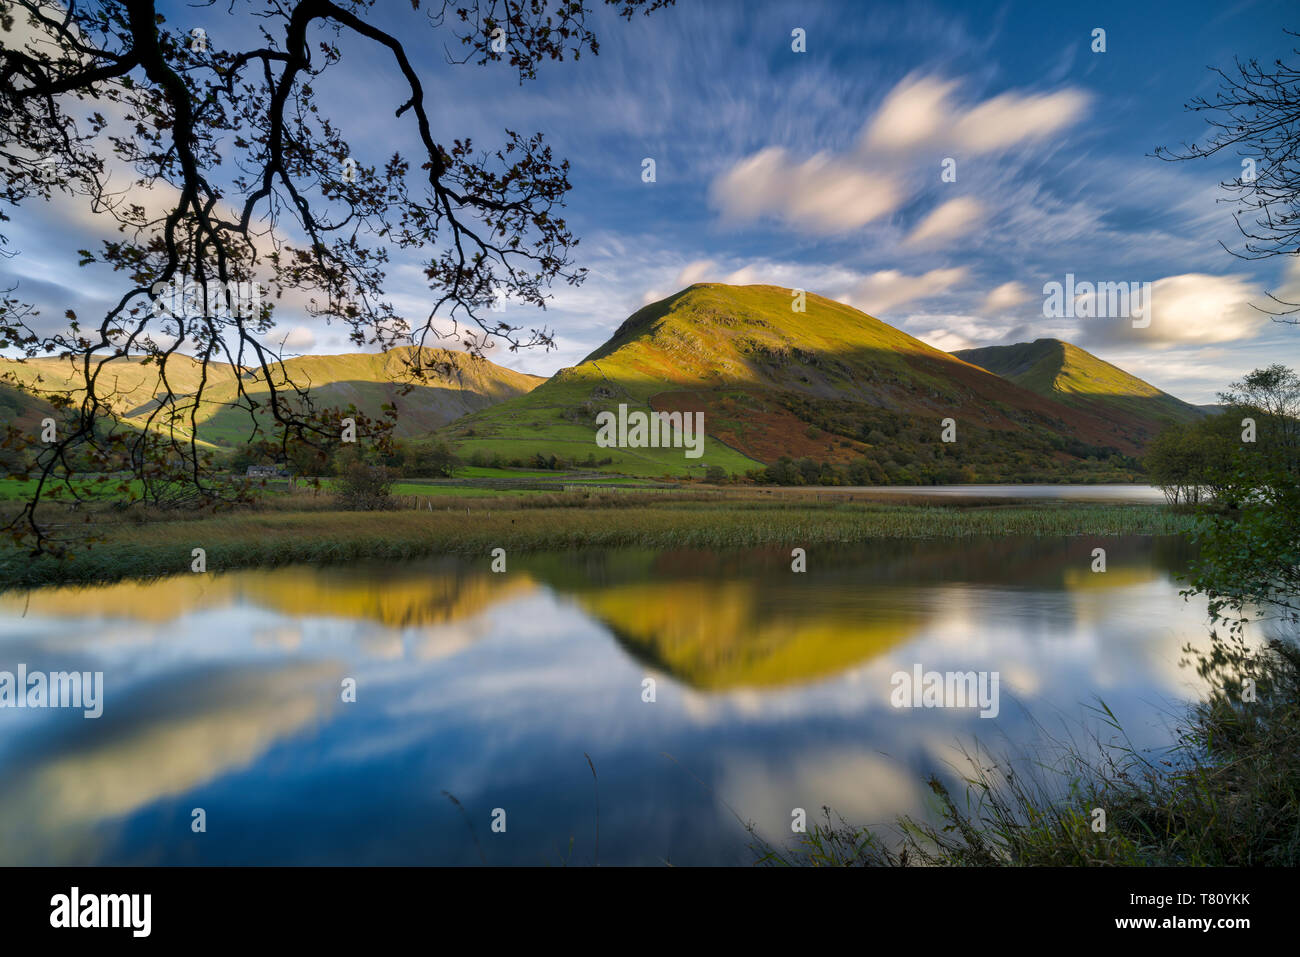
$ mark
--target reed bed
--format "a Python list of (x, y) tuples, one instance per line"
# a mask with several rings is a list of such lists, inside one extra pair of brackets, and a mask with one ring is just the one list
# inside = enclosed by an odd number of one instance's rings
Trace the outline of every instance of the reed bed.
[(496, 546), (515, 552), (624, 547), (721, 549), (776, 545), (846, 545), (884, 539), (953, 539), (995, 536), (1108, 536), (1188, 533), (1192, 519), (1155, 505), (1042, 504), (980, 507), (914, 506), (887, 504), (736, 501), (687, 493), (677, 496), (595, 492), (519, 499), (435, 501), (432, 508), (359, 512), (265, 509), (139, 522), (105, 520), (80, 526), (97, 538), (60, 556), (32, 556), (13, 546), (0, 547), (0, 590), (68, 582), (86, 583), (149, 578), (190, 572), (193, 548), (204, 548), (208, 572), (299, 563), (323, 564), (369, 559), (396, 560), (442, 554), (487, 556)]

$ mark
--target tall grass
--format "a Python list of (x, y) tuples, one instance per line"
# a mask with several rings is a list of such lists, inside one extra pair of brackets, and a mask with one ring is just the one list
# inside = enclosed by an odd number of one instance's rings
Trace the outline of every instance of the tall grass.
[[(972, 769), (960, 798), (934, 777), (928, 782), (942, 809), (938, 825), (904, 816), (886, 831), (853, 825), (829, 811), (792, 846), (780, 847), (757, 838), (752, 842), (760, 864), (827, 866), (1039, 866), (1120, 865), (1169, 866), (1294, 866), (1300, 863), (1300, 648), (1291, 640), (1272, 639), (1257, 650), (1215, 639), (1210, 652), (1199, 657), (1199, 671), (1219, 689), (1188, 711), (1171, 750), (1155, 759), (1119, 740), (1096, 749), (1065, 747), (1052, 764), (1027, 777), (982, 750), (970, 756)], [(1104, 706), (1100, 713), (1112, 730), (1123, 730)], [(1105, 812), (1104, 829), (1096, 828), (1096, 808)], [(1242, 691), (1253, 681), (1254, 700)]]
[(634, 546), (660, 549), (851, 544), (883, 539), (960, 538), (990, 536), (1096, 536), (1173, 534), (1186, 531), (1191, 520), (1160, 507), (1077, 504), (982, 507), (917, 507), (888, 504), (798, 503), (728, 500), (681, 495), (586, 492), (570, 495), (435, 503), (433, 511), (413, 509), (363, 513), (321, 510), (320, 499), (305, 498), (308, 508), (251, 510), (203, 516), (131, 522), (103, 513), (85, 527), (98, 541), (60, 557), (30, 556), (12, 546), (0, 547), (0, 589), (66, 582), (94, 582), (189, 573), (192, 548), (204, 548), (208, 571), (299, 563), (329, 563), (368, 559), (405, 559), (437, 554), (485, 555), (498, 546), (514, 552)]

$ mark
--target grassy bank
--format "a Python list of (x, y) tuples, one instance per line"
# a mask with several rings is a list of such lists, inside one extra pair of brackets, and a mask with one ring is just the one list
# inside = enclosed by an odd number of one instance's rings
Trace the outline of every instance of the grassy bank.
[(630, 546), (667, 549), (848, 544), (874, 540), (1023, 535), (1047, 536), (1186, 533), (1190, 520), (1161, 506), (1066, 503), (945, 503), (941, 506), (884, 502), (800, 499), (777, 500), (702, 492), (658, 493), (576, 491), (572, 493), (437, 501), (402, 510), (367, 512), (332, 511), (330, 499), (305, 497), (271, 507), (185, 518), (163, 513), (127, 518), (105, 510), (69, 528), (96, 540), (61, 557), (30, 555), (12, 546), (0, 547), (0, 588), (155, 577), (190, 572), (192, 548), (204, 548), (208, 571), (299, 563), (340, 563), (363, 558), (400, 559), (448, 553), (486, 558), (496, 546), (511, 552)]
[[(1187, 711), (1171, 748), (1153, 757), (1116, 742), (1086, 752), (1073, 746), (1040, 760), (1032, 776), (1018, 776), (1007, 763), (984, 751), (971, 756), (973, 769), (964, 795), (954, 795), (935, 777), (928, 782), (941, 811), (939, 825), (903, 817), (891, 828), (856, 827), (829, 812), (790, 848), (759, 841), (753, 845), (762, 864), (828, 866), (1290, 866), (1300, 865), (1300, 650), (1294, 641), (1271, 640), (1255, 651), (1217, 638), (1199, 658), (1199, 670), (1220, 689)], [(1099, 713), (1113, 731), (1123, 733), (1104, 707)], [(1241, 693), (1249, 678), (1255, 694)]]

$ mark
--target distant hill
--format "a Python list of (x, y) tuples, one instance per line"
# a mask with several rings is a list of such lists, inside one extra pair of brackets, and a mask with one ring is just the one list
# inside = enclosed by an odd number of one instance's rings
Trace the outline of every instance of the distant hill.
[[(939, 350), (845, 304), (808, 293), (804, 313), (792, 310), (792, 290), (768, 285), (698, 284), (633, 313), (604, 345), (531, 392), (466, 417), (444, 430), (464, 455), (497, 455), (508, 461), (547, 453), (573, 462), (591, 456), (612, 458), (611, 468), (647, 475), (697, 473), (710, 464), (738, 473), (788, 457), (839, 464), (863, 459), (876, 464), (880, 481), (1045, 480), (1095, 471), (1102, 462), (1139, 454), (1150, 435), (1150, 418), (1115, 404), (1077, 404), (1046, 395)], [(703, 411), (708, 438), (702, 459), (686, 460), (680, 449), (598, 449), (594, 440), (598, 412), (615, 410), (621, 402), (633, 410)], [(939, 442), (942, 418), (957, 420), (960, 440), (951, 444)]]
[[(446, 377), (429, 379), (404, 396), (400, 394), (405, 366), (415, 352), (409, 347), (378, 353), (299, 357), (271, 367), (271, 374), (278, 385), (287, 377), (309, 391), (317, 408), (354, 406), (368, 416), (379, 417), (383, 403), (394, 403), (398, 410), (398, 436), (423, 436), (466, 414), (530, 391), (543, 381), (540, 377), (523, 374), (453, 350), (425, 349), (422, 361), (426, 368), (440, 362), (451, 371)], [(83, 378), (67, 359), (40, 358), (21, 362), (0, 359), (0, 374), (10, 373), (22, 387), (0, 395), (15, 407), (15, 414), (31, 417), (25, 406), (45, 405), (39, 397), (63, 395), (78, 402), (84, 394)], [(204, 403), (198, 414), (200, 440), (216, 445), (231, 445), (247, 440), (252, 423), (247, 410), (232, 405), (236, 397), (236, 368), (224, 363), (210, 363)], [(101, 373), (100, 390), (114, 411), (130, 424), (144, 427), (155, 404), (159, 381), (156, 366), (136, 360), (114, 360)], [(196, 360), (178, 353), (168, 361), (168, 381), (178, 394), (189, 395), (197, 390), (203, 368)], [(270, 393), (262, 370), (247, 369), (242, 372), (245, 387), (255, 400)]]
[(12, 385), (0, 382), (0, 423), (11, 425), (24, 430), (35, 431), (39, 429), (41, 421), (48, 416), (57, 418), (58, 414), (54, 406), (49, 402), (31, 395)]
[(1053, 338), (1042, 338), (1033, 342), (956, 351), (953, 355), (1003, 377), (1027, 389), (1065, 404), (1124, 422), (1139, 436), (1143, 444), (1168, 425), (1196, 420), (1204, 416), (1202, 408), (1186, 403), (1072, 344)]
[[(452, 374), (400, 394), (413, 351), (291, 358), (270, 373), (307, 387), (317, 407), (355, 407), (375, 417), (386, 402), (398, 406), (398, 436), (441, 435), (453, 443), (462, 457), (533, 464), (538, 456), (641, 476), (701, 475), (711, 465), (733, 474), (797, 466), (805, 482), (817, 482), (836, 469), (860, 484), (984, 481), (1118, 481), (1130, 479), (1147, 442), (1166, 425), (1199, 417), (1205, 413), (1068, 343), (1048, 338), (1020, 345), (946, 353), (843, 303), (807, 293), (805, 311), (794, 311), (791, 289), (767, 285), (698, 284), (632, 313), (607, 342), (578, 364), (545, 381), (449, 350), (427, 350), (422, 365), (448, 364)], [(681, 448), (601, 448), (596, 444), (597, 416), (622, 405), (632, 412), (703, 412), (706, 435), (702, 457), (688, 459)], [(81, 398), (79, 378), (68, 361), (46, 358), (20, 363), (0, 359), (0, 374), (10, 373), (22, 388), (0, 387), (0, 418), (30, 426), (51, 408), (45, 397)], [(206, 397), (197, 417), (200, 440), (221, 447), (249, 438), (249, 412), (234, 405), (238, 375), (255, 399), (268, 393), (263, 371), (211, 364)], [(136, 361), (116, 361), (102, 373), (112, 407), (130, 423), (143, 428), (156, 404), (157, 367)], [(169, 363), (169, 380), (179, 393), (193, 394), (202, 368), (179, 354)], [(941, 421), (956, 420), (957, 442), (941, 442)]]

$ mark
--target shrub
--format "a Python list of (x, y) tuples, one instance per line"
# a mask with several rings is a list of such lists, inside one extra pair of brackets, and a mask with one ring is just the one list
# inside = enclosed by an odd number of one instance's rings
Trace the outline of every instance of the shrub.
[[(402, 460), (402, 464), (407, 475), (424, 477), (445, 478), (453, 477), (458, 460), (444, 441), (413, 444), (405, 449)], [(483, 453), (477, 450), (471, 458), (471, 464), (480, 465), (484, 464)]]
[(345, 510), (362, 511), (384, 510), (393, 507), (391, 495), (395, 474), (389, 467), (368, 462), (360, 455), (353, 452), (341, 455), (340, 477), (336, 487), (340, 504)]

